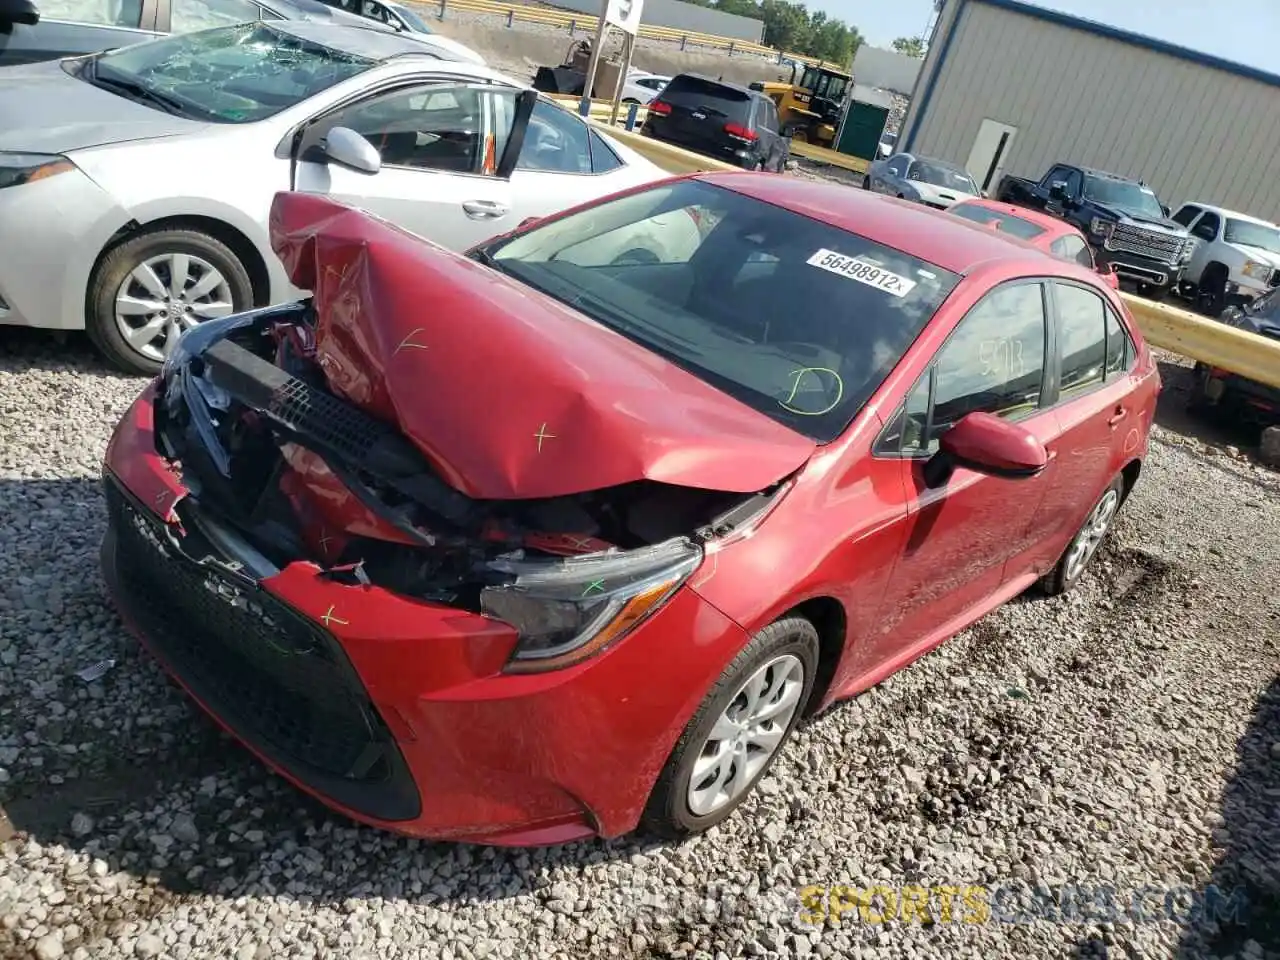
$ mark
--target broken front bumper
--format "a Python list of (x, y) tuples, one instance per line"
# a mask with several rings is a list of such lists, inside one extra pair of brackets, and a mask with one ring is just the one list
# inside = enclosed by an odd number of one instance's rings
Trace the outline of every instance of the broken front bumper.
[[(377, 586), (336, 582), (311, 563), (300, 560), (266, 577), (246, 576), (234, 540), (194, 504), (167, 461), (158, 455), (153, 432), (154, 385), (133, 404), (111, 440), (103, 469), (110, 513), (102, 557), (108, 588), (122, 614), (162, 665), (217, 721), (276, 771), (332, 807), (365, 822), (412, 835), (502, 844), (556, 843), (597, 834), (612, 836), (634, 830), (657, 774), (709, 686), (748, 639), (739, 627), (689, 589), (683, 588), (652, 618), (616, 646), (574, 667), (543, 674), (503, 674), (517, 636), (506, 624), (466, 611), (401, 596)], [(195, 562), (196, 552), (219, 562)]]

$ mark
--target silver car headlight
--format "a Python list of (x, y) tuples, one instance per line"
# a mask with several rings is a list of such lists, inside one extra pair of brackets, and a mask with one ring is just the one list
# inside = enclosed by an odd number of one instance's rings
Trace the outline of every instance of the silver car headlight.
[(50, 154), (7, 152), (0, 151), (0, 189), (26, 184), (49, 178), (76, 169), (73, 163), (63, 156)]

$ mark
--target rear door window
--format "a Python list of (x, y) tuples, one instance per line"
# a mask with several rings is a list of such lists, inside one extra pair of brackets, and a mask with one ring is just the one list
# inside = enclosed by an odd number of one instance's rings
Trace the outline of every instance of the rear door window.
[(751, 99), (748, 93), (715, 82), (691, 75), (680, 75), (671, 80), (661, 94), (661, 99), (675, 107), (707, 113), (726, 122), (732, 121), (744, 125), (750, 125)]

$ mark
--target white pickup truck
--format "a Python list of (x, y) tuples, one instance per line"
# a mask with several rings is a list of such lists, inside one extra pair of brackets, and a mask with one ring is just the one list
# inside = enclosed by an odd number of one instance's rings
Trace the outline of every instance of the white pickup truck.
[(1193, 300), (1204, 313), (1216, 317), (1228, 306), (1250, 301), (1280, 284), (1280, 226), (1257, 218), (1204, 203), (1185, 202), (1171, 218), (1187, 229), (1196, 241), (1195, 249), (1182, 277), (1182, 294)]

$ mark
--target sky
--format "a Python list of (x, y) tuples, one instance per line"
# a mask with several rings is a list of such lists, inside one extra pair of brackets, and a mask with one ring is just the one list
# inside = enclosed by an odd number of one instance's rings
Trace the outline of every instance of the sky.
[[(1280, 39), (1280, 0), (1217, 0), (1212, 5), (1205, 0), (1026, 0), (1031, 3), (1163, 40), (1270, 72), (1280, 72), (1276, 41)], [(875, 46), (888, 47), (896, 36), (919, 36), (930, 21), (933, 1), (926, 0), (809, 0), (809, 9), (819, 9), (854, 26)]]

